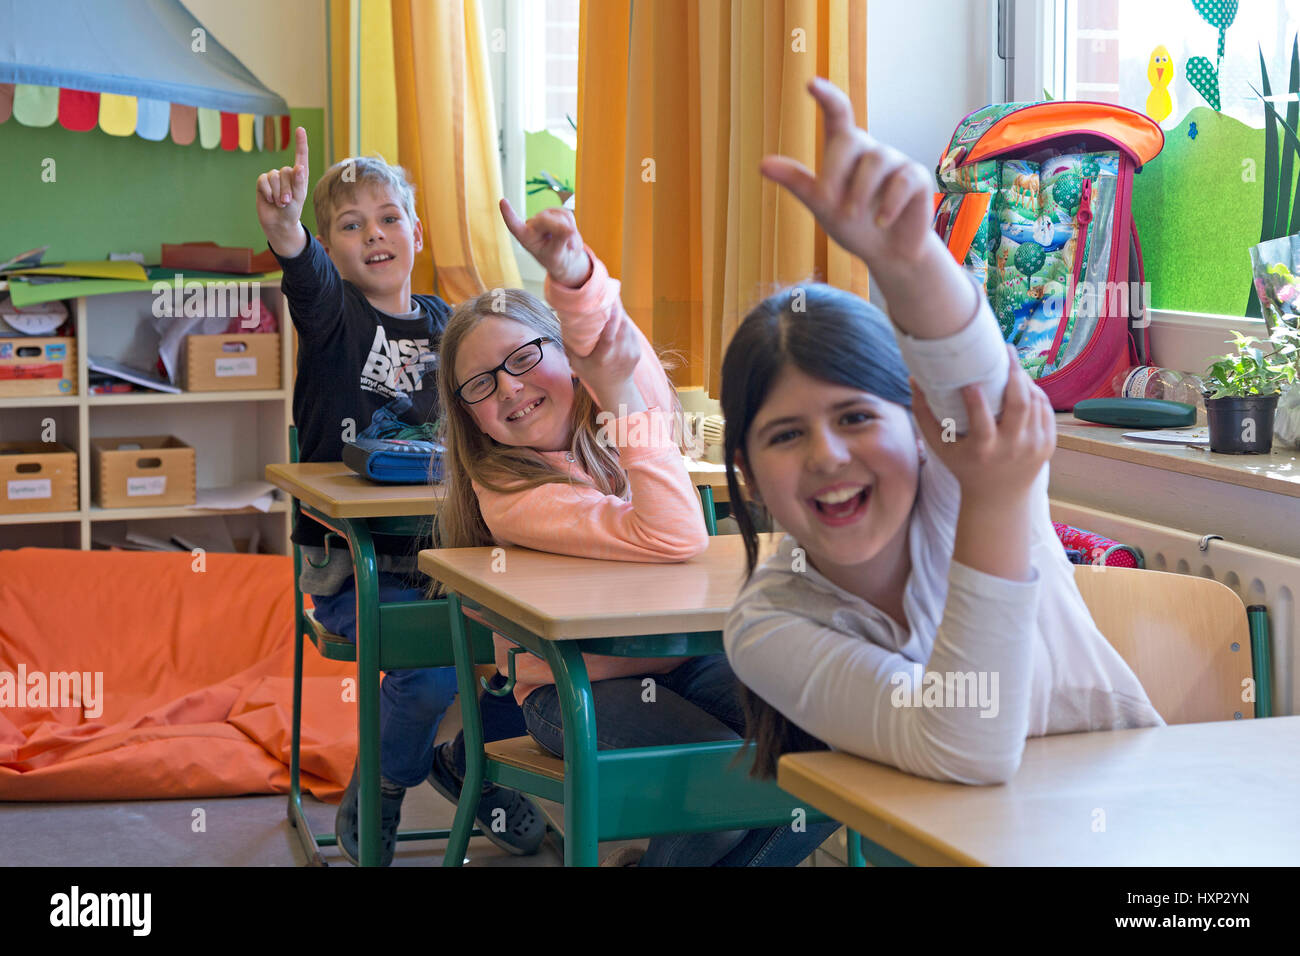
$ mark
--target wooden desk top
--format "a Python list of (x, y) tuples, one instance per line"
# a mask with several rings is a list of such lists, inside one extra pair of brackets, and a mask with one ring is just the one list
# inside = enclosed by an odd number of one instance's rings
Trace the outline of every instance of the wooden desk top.
[(386, 485), (373, 482), (357, 474), (341, 462), (306, 462), (267, 465), (265, 471), (266, 480), (329, 517), (340, 518), (400, 517), (435, 513), (442, 499), (442, 487), (427, 484), (405, 485)]
[(1093, 424), (1081, 421), (1068, 412), (1058, 412), (1056, 416), (1058, 448), (1087, 453), (1140, 465), (1172, 470), (1184, 474), (1230, 483), (1263, 491), (1300, 497), (1300, 452), (1283, 448), (1276, 440), (1269, 455), (1234, 455), (1210, 452), (1207, 446), (1196, 446), (1142, 442), (1123, 438), (1123, 433), (1150, 429)]
[(1293, 866), (1300, 857), (1300, 746), (1300, 716), (1065, 735), (1029, 739), (1019, 773), (1005, 786), (977, 787), (928, 780), (849, 755), (828, 752), (785, 755), (779, 762), (779, 786), (912, 862), (925, 865), (1036, 865)]
[[(556, 555), (520, 548), (505, 548), (494, 571), (493, 547), (420, 551), (419, 568), (453, 589), (547, 640), (560, 640), (593, 637), (621, 637), (679, 632), (720, 630), (743, 582), (744, 552), (740, 535), (710, 537), (708, 551), (687, 562), (664, 564), (605, 561)], [(767, 550), (773, 547), (782, 535), (760, 535)]]
[[(336, 518), (400, 517), (435, 513), (443, 500), (442, 486), (426, 484), (400, 485), (378, 484), (361, 477), (341, 462), (272, 463), (265, 468), (265, 479), (325, 515)], [(701, 466), (691, 465), (687, 469), (695, 485), (707, 485), (725, 493), (727, 487), (725, 473), (706, 463)]]

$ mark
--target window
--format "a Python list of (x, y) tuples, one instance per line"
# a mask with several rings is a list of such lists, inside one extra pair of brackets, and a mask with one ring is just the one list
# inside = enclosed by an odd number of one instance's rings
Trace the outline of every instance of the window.
[[(1300, 106), (1290, 78), (1293, 46), (1300, 24), (1300, 0), (1015, 0), (1015, 16), (1033, 21), (1033, 30), (1015, 23), (1015, 98), (1032, 99), (1031, 78), (1054, 97), (1115, 103), (1149, 115), (1165, 129), (1165, 148), (1134, 180), (1133, 209), (1139, 227), (1153, 307), (1160, 312), (1199, 313), (1232, 317), (1232, 324), (1244, 328), (1243, 316), (1260, 314), (1252, 291), (1249, 249), (1264, 238), (1300, 230), (1296, 180), (1300, 160), (1287, 169), (1287, 133), (1265, 111), (1261, 57), (1274, 108), (1283, 115)], [(1273, 163), (1266, 158), (1269, 125), (1278, 140)]]
[[(570, 190), (574, 187), (576, 140), (577, 98), (579, 0), (486, 0), (483, 6), (489, 49), (500, 53), (491, 57), (492, 77), (501, 136), (503, 191), (517, 210), (532, 215), (545, 206), (561, 204), (562, 196), (543, 185), (547, 178)], [(536, 288), (544, 274), (528, 254), (516, 246), (516, 257), (526, 286)]]

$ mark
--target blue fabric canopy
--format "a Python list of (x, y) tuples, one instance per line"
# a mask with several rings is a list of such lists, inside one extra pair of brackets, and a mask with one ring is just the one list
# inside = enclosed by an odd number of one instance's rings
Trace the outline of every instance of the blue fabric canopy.
[(271, 116), (289, 114), (288, 104), (264, 86), (243, 64), (211, 36), (179, 0), (0, 0), (0, 82), (108, 93), (229, 112)]

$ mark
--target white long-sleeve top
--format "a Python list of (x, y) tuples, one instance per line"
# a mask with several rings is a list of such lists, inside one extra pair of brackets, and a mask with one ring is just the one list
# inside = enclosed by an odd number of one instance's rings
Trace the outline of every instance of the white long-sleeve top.
[[(1048, 468), (1046, 464), (1031, 489), (1031, 581), (1019, 582), (996, 577), (952, 560), (961, 494), (956, 477), (932, 451), (920, 467), (918, 494), (909, 520), (908, 543), (912, 566), (903, 600), (910, 631), (866, 601), (829, 581), (795, 550), (799, 544), (787, 534), (775, 554), (756, 569), (726, 621), (724, 636), (728, 658), (740, 680), (794, 723), (832, 747), (927, 777), (975, 784), (1005, 782), (1018, 768), (1027, 736), (1164, 724), (1136, 677), (1096, 627), (1074, 581), (1074, 571), (1052, 527), (1047, 494)], [(940, 421), (951, 416), (962, 434), (968, 427), (960, 386), (979, 383), (993, 414), (999, 413), (1011, 359), (983, 294), (976, 315), (962, 330), (944, 339), (919, 340), (895, 330), (903, 358)]]

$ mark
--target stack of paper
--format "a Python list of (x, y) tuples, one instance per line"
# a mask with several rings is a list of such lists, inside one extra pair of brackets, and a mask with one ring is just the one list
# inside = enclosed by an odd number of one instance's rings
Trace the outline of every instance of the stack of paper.
[(202, 489), (197, 489), (197, 499), (194, 507), (219, 510), (236, 510), (251, 507), (264, 513), (269, 511), (275, 498), (276, 492), (275, 486), (265, 481), (250, 481), (226, 487)]

